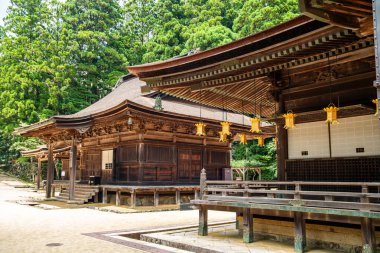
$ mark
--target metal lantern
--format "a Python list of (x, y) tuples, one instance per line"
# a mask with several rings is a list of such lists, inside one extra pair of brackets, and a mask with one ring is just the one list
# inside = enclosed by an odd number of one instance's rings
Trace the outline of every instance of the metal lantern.
[(323, 109), (326, 112), (327, 116), (327, 120), (325, 121), (326, 123), (335, 124), (339, 123), (337, 119), (337, 113), (339, 110), (340, 109), (333, 104), (330, 104), (329, 106)]
[(376, 113), (373, 115), (378, 116), (379, 114), (379, 100), (378, 99), (374, 99), (371, 101), (375, 104), (376, 108)]
[(206, 131), (205, 130), (206, 124), (205, 124), (201, 122), (195, 124), (196, 128), (196, 135), (199, 136), (204, 136), (206, 135)]
[(225, 134), (221, 131), (219, 133), (219, 142), (227, 142), (227, 135)]
[(256, 117), (250, 119), (251, 123), (251, 127), (250, 132), (254, 133), (258, 133), (261, 132), (260, 126), (260, 122), (261, 122), (260, 118)]
[(262, 136), (258, 136), (260, 137), (257, 137), (258, 142), (258, 146), (263, 147), (265, 144), (264, 140), (265, 142), (265, 138)]
[(247, 138), (246, 134), (242, 133), (243, 134), (239, 134), (240, 142), (240, 144), (245, 145), (247, 144)]
[(129, 117), (127, 122), (128, 126), (129, 126), (133, 125), (133, 121), (132, 117)]
[(222, 122), (220, 123), (222, 127), (222, 134), (227, 135), (231, 135), (230, 128), (230, 127), (232, 124), (232, 123), (225, 121), (226, 122)]
[(295, 120), (296, 114), (295, 114), (291, 111), (287, 112), (289, 113), (283, 114), (283, 116), (285, 119), (285, 124), (284, 128), (287, 129), (294, 128), (295, 126)]

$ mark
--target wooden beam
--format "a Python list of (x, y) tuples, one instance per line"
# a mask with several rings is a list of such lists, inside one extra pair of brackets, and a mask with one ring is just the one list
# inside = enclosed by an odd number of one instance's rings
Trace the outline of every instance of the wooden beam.
[(363, 40), (353, 44), (349, 45), (336, 49), (319, 54), (309, 56), (301, 58), (297, 58), (291, 61), (288, 60), (282, 63), (276, 64), (266, 67), (256, 69), (252, 71), (247, 72), (233, 76), (210, 80), (211, 81), (204, 81), (200, 84), (196, 84), (191, 87), (192, 91), (201, 90), (199, 89), (205, 90), (217, 87), (223, 87), (245, 81), (250, 81), (261, 77), (265, 77), (271, 72), (294, 67), (306, 64), (309, 64), (326, 59), (358, 50), (372, 46), (373, 42), (370, 40)]
[(294, 237), (294, 244), (295, 252), (299, 253), (303, 253), (305, 251), (306, 243), (306, 235), (305, 220), (303, 216), (304, 214), (300, 212), (295, 212), (294, 215), (295, 234)]

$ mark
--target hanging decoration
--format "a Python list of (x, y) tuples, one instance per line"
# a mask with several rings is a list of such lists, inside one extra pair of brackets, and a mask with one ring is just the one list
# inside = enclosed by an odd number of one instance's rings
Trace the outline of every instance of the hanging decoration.
[(337, 113), (339, 110), (339, 96), (338, 99), (338, 107), (336, 107), (334, 103), (332, 101), (332, 93), (333, 95), (332, 86), (332, 72), (331, 67), (330, 60), (328, 57), (328, 65), (329, 77), (330, 95), (330, 103), (327, 107), (323, 109), (326, 113), (326, 116), (327, 118), (325, 122), (329, 124), (337, 124), (339, 123), (337, 119), (338, 119)]
[(265, 144), (265, 138), (262, 136), (258, 136), (257, 138), (258, 142), (258, 146), (263, 147)]
[(260, 125), (261, 119), (257, 117), (255, 117), (250, 119), (251, 123), (251, 127), (250, 132), (255, 133), (260, 133), (261, 131), (261, 127)]
[(327, 116), (327, 120), (324, 122), (332, 124), (337, 124), (339, 123), (337, 119), (337, 113), (339, 110), (338, 106), (337, 108), (333, 103), (330, 103), (329, 106), (323, 109), (326, 112)]
[(227, 135), (225, 134), (221, 131), (219, 133), (219, 142), (227, 142)]
[(228, 136), (231, 135), (230, 128), (230, 127), (232, 124), (231, 122), (225, 121), (220, 123), (222, 127), (222, 129), (221, 133)]
[[(202, 121), (202, 105), (200, 102), (199, 113), (200, 122), (199, 122), (195, 124), (196, 128), (196, 135), (199, 136), (206, 136), (206, 123), (205, 125)], [(200, 92), (200, 100), (202, 100), (202, 89)]]
[(247, 138), (246, 134), (242, 133), (243, 134), (239, 134), (240, 142), (240, 144), (245, 145), (247, 144)]
[(206, 132), (205, 130), (206, 124), (205, 124), (201, 122), (195, 124), (196, 128), (196, 135), (199, 136), (206, 136)]
[(374, 99), (371, 101), (375, 104), (376, 108), (376, 111), (374, 115), (374, 116), (378, 116), (379, 114), (379, 99)]
[(286, 129), (290, 129), (295, 127), (295, 121), (296, 113), (295, 115), (292, 111), (288, 111), (285, 115), (284, 113), (283, 116), (285, 119), (285, 124), (284, 128)]

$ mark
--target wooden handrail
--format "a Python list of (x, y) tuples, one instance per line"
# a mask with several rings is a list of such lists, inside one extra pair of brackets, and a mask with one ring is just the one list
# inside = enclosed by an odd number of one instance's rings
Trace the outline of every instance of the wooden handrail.
[[(316, 182), (294, 181), (218, 181), (207, 180), (205, 170), (202, 170), (201, 179), (201, 200), (215, 201), (219, 204), (226, 202), (237, 202), (282, 205), (299, 205), (308, 207), (320, 207), (351, 210), (370, 211), (380, 212), (380, 182)], [(327, 191), (321, 191), (315, 190), (315, 186), (334, 188), (338, 191), (329, 190)], [(344, 187), (350, 187), (357, 188), (357, 191), (353, 192), (349, 189), (345, 192)], [(376, 192), (371, 192), (369, 189), (377, 188)], [(306, 189), (311, 186), (310, 190)]]

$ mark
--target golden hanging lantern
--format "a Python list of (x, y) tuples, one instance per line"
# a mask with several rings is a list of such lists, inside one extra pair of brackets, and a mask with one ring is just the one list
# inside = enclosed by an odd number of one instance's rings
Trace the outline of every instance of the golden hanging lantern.
[(265, 138), (262, 136), (258, 136), (260, 137), (257, 137), (258, 142), (258, 146), (263, 147), (265, 144)]
[(196, 135), (199, 136), (206, 136), (206, 132), (205, 130), (206, 124), (205, 124), (201, 122), (195, 124), (196, 128)]
[(255, 133), (260, 133), (261, 131), (260, 126), (261, 128), (260, 123), (261, 122), (260, 118), (256, 117), (250, 119), (251, 123), (251, 127), (250, 132)]
[(376, 113), (373, 115), (378, 116), (379, 114), (379, 99), (374, 99), (371, 101), (375, 104), (376, 108)]
[(227, 142), (227, 135), (221, 131), (219, 133), (219, 142)]
[(285, 124), (284, 128), (287, 129), (294, 128), (295, 126), (295, 120), (296, 114), (295, 114), (291, 111), (290, 111), (285, 114), (283, 114), (283, 116), (285, 119)]
[(335, 124), (339, 123), (337, 119), (337, 113), (339, 110), (340, 109), (333, 104), (330, 104), (329, 106), (323, 109), (327, 114), (327, 120), (325, 121), (326, 123)]
[(240, 144), (245, 145), (247, 144), (247, 138), (246, 134), (242, 133), (243, 134), (239, 134), (240, 142)]
[(231, 123), (226, 121), (224, 122), (219, 123), (222, 125), (222, 130), (221, 132), (226, 135), (231, 135), (230, 128), (230, 126), (233, 124)]

